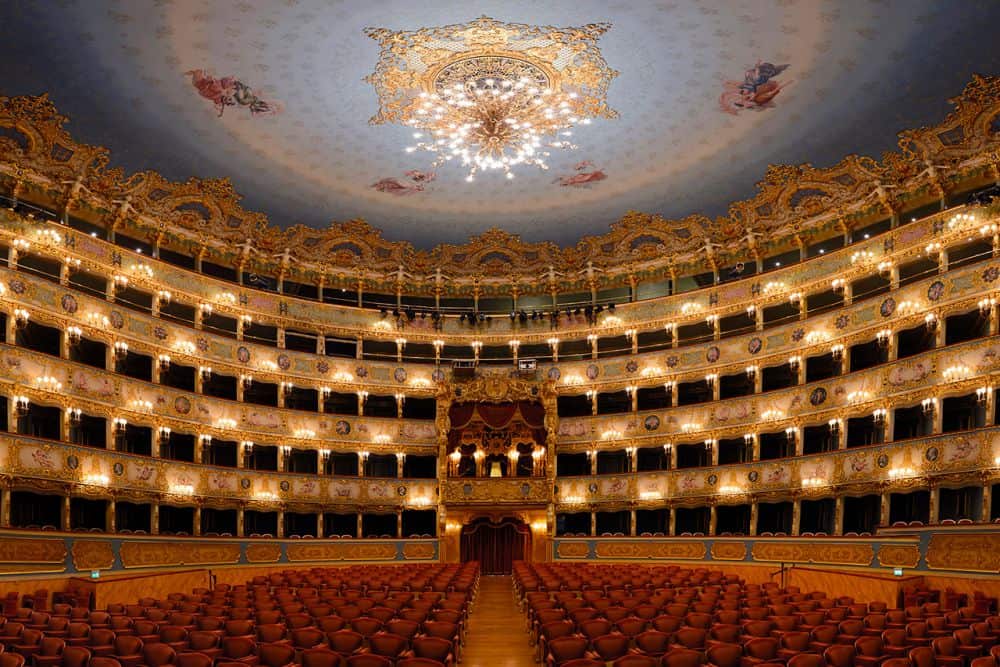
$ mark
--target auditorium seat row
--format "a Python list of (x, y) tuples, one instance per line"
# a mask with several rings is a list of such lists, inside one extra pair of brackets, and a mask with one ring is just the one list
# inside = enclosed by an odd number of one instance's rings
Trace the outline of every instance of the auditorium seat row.
[(371, 566), (285, 571), (255, 578), (241, 586), (217, 585), (213, 590), (197, 589), (190, 594), (174, 593), (163, 599), (149, 597), (127, 605), (115, 604), (102, 611), (60, 603), (53, 606), (52, 613), (29, 608), (16, 609), (14, 614), (0, 617), (0, 667), (251, 667), (452, 667), (460, 658), (468, 614), (478, 587), (479, 563), (459, 565)]

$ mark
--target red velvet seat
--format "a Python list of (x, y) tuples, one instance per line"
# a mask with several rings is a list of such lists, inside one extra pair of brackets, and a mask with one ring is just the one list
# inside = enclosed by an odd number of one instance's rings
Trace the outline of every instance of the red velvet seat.
[(707, 649), (706, 656), (709, 667), (739, 667), (740, 665), (743, 652), (742, 646), (734, 643), (719, 643), (713, 645)]
[(176, 667), (213, 667), (214, 661), (211, 657), (203, 653), (192, 651), (188, 651), (183, 653), (178, 653)]
[(167, 644), (161, 643), (155, 643), (153, 644), (145, 644), (142, 649), (143, 663), (146, 667), (163, 667), (166, 665), (176, 665), (177, 655), (175, 650)]
[(32, 657), (32, 664), (36, 667), (56, 667), (62, 664), (63, 658), (63, 653), (66, 647), (65, 641), (59, 637), (53, 637), (43, 636), (39, 644), (39, 649)]
[(786, 664), (789, 667), (826, 667), (823, 658), (819, 654), (811, 653), (802, 653), (792, 657)]
[(30, 662), (32, 657), (41, 650), (41, 642), (44, 636), (43, 631), (26, 628), (21, 633), (20, 637), (10, 648), (11, 651), (21, 654)]
[(591, 647), (600, 659), (609, 662), (625, 655), (629, 650), (630, 641), (628, 637), (619, 633), (611, 633), (596, 638), (591, 641)]
[(612, 667), (659, 667), (660, 661), (652, 657), (636, 654), (629, 654), (616, 659), (611, 663)]
[(25, 657), (16, 653), (4, 653), (0, 655), (0, 667), (24, 667), (25, 663)]
[(857, 639), (854, 643), (855, 651), (855, 667), (878, 667), (886, 656), (883, 650), (883, 644), (881, 637), (863, 636)]
[(562, 667), (563, 664), (574, 659), (588, 657), (587, 652), (589, 642), (585, 637), (577, 636), (557, 637), (547, 644), (547, 654), (545, 658), (545, 663), (547, 667)]
[(827, 667), (854, 667), (855, 650), (853, 645), (843, 644), (834, 644), (827, 647), (822, 654)]
[(440, 662), (448, 667), (452, 667), (455, 662), (452, 643), (445, 639), (437, 637), (423, 636), (414, 638), (411, 644), (412, 648), (410, 654), (414, 657), (429, 658)]
[(296, 654), (295, 649), (287, 644), (279, 643), (273, 644), (262, 644), (258, 646), (258, 652), (259, 664), (263, 667), (292, 667), (295, 663)]
[(744, 645), (744, 655), (741, 661), (741, 667), (755, 667), (764, 663), (774, 662), (778, 661), (778, 655), (779, 643), (777, 639), (773, 637), (755, 637), (748, 640)]
[(383, 656), (371, 654), (359, 654), (348, 657), (346, 661), (347, 667), (393, 667), (393, 661)]
[(301, 663), (302, 667), (342, 667), (343, 659), (340, 654), (324, 648), (318, 649), (310, 649), (302, 652), (301, 657)]
[(957, 649), (959, 654), (965, 657), (967, 661), (983, 655), (984, 651), (983, 647), (976, 642), (975, 634), (970, 628), (966, 627), (953, 631), (953, 637), (957, 644)]
[(643, 632), (635, 636), (633, 640), (636, 650), (645, 655), (659, 658), (668, 650), (671, 639), (671, 634), (650, 629)]
[(331, 633), (327, 633), (327, 641), (330, 649), (339, 654), (345, 658), (361, 650), (364, 645), (365, 639), (363, 635), (352, 630), (344, 629)]
[(227, 636), (222, 638), (221, 642), (222, 654), (218, 657), (217, 661), (238, 662), (248, 665), (258, 665), (258, 659), (256, 655), (257, 645), (254, 639), (248, 636)]
[(115, 637), (113, 655), (122, 665), (122, 667), (136, 667), (143, 664), (144, 660), (143, 650), (144, 644), (142, 640), (136, 636), (132, 635), (126, 635), (119, 637)]
[(698, 651), (681, 648), (674, 648), (664, 654), (661, 660), (662, 667), (700, 667), (703, 661), (703, 654)]

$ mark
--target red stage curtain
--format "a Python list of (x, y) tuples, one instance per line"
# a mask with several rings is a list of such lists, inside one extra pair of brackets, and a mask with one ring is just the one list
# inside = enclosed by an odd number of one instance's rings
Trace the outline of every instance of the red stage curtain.
[(544, 428), (544, 416), (545, 410), (541, 403), (522, 401), (518, 405), (522, 417), (526, 424), (534, 428)]
[(495, 429), (501, 429), (507, 426), (517, 413), (517, 403), (488, 404), (483, 403), (476, 406), (478, 413), (488, 427)]
[(482, 574), (510, 574), (512, 570), (512, 562), (516, 560), (524, 560), (529, 548), (530, 530), (524, 523), (513, 519), (504, 519), (499, 523), (493, 523), (486, 519), (479, 519), (468, 525), (463, 527), (461, 537), (461, 558), (462, 562), (479, 561)]
[(460, 430), (468, 425), (476, 412), (476, 403), (457, 403), (450, 406), (449, 415), (452, 430)]

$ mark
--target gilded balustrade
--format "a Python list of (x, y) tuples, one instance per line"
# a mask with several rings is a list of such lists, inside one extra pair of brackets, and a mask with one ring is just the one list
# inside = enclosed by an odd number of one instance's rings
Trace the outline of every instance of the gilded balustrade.
[[(557, 510), (565, 513), (595, 506), (602, 511), (671, 506), (697, 506), (709, 498), (713, 504), (742, 504), (764, 499), (829, 498), (849, 490), (853, 493), (900, 492), (945, 483), (960, 486), (964, 484), (982, 485), (1000, 482), (1000, 426), (782, 459), (664, 471), (576, 477), (557, 477)], [(807, 480), (822, 479), (823, 485), (813, 487)]]
[[(155, 295), (160, 290), (169, 290), (175, 300), (195, 305), (209, 302), (218, 313), (237, 318), (248, 314), (256, 322), (293, 329), (305, 328), (339, 337), (364, 337), (390, 342), (403, 333), (409, 341), (429, 343), (442, 338), (449, 344), (466, 345), (477, 339), (488, 345), (504, 345), (514, 335), (524, 344), (543, 344), (554, 335), (547, 322), (519, 324), (502, 317), (493, 317), (487, 328), (472, 328), (457, 322), (454, 317), (444, 319), (444, 331), (435, 331), (430, 319), (416, 319), (400, 330), (373, 310), (329, 304), (259, 291), (174, 266), (122, 248), (65, 226), (29, 220), (9, 210), (0, 208), (0, 238), (9, 243), (18, 237), (30, 240), (32, 252), (42, 251), (59, 262), (68, 256), (81, 262), (80, 268), (102, 274), (112, 271), (128, 276), (132, 285), (143, 287)], [(948, 245), (975, 233), (988, 221), (980, 220), (967, 229), (961, 225), (949, 226), (947, 221), (968, 211), (984, 216), (983, 209), (957, 207), (897, 228), (875, 238), (857, 243), (805, 262), (733, 282), (686, 293), (618, 305), (614, 314), (605, 313), (596, 328), (582, 321), (561, 321), (557, 333), (564, 340), (583, 339), (592, 332), (608, 337), (622, 335), (627, 329), (658, 330), (668, 323), (684, 324), (713, 314), (721, 316), (738, 313), (750, 302), (761, 308), (788, 300), (789, 294), (828, 290), (831, 274), (850, 282), (853, 278), (874, 272), (879, 261), (898, 261), (921, 254), (930, 240)], [(59, 242), (41, 230), (51, 230), (59, 233)], [(871, 259), (861, 262), (851, 262), (860, 253)], [(149, 267), (152, 274), (132, 268), (139, 264)]]
[[(589, 385), (595, 388), (620, 389), (629, 384), (656, 384), (668, 378), (681, 380), (709, 372), (724, 374), (727, 369), (741, 370), (748, 364), (766, 365), (783, 363), (792, 352), (804, 358), (815, 352), (827, 352), (834, 343), (849, 345), (886, 327), (900, 328), (919, 324), (929, 309), (943, 317), (975, 295), (992, 294), (1000, 268), (996, 260), (988, 260), (909, 284), (886, 294), (788, 324), (708, 343), (668, 350), (593, 360), (541, 365), (540, 374), (559, 381), (556, 389), (561, 393), (579, 393), (572, 385)], [(364, 389), (374, 393), (404, 391), (411, 396), (429, 395), (433, 392), (430, 365), (412, 363), (396, 364), (331, 358), (242, 342), (126, 309), (118, 309), (104, 300), (57, 285), (30, 274), (0, 268), (0, 277), (6, 281), (9, 299), (32, 310), (32, 315), (61, 328), (74, 324), (84, 329), (88, 336), (110, 344), (115, 340), (126, 340), (132, 349), (154, 355), (163, 352), (194, 365), (209, 363), (217, 370), (238, 377), (240, 373), (250, 372), (256, 378), (277, 383), (286, 379), (318, 388), (317, 376), (322, 377), (322, 386), (349, 393)], [(96, 313), (97, 323), (87, 318)]]
[(294, 504), (316, 511), (324, 507), (414, 509), (433, 508), (437, 502), (437, 479), (364, 478), (248, 470), (189, 463), (99, 449), (0, 432), (0, 478), (18, 488), (45, 491), (72, 489), (74, 494), (98, 497), (124, 497), (145, 501), (228, 505), (244, 503), (266, 509)]

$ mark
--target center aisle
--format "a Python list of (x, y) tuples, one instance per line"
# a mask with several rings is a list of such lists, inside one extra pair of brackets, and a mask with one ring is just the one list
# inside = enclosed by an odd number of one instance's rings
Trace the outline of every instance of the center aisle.
[(473, 611), (468, 621), (469, 626), (466, 644), (463, 650), (461, 667), (529, 667), (534, 664), (533, 650), (529, 643), (525, 617), (519, 610), (513, 595), (512, 578), (508, 576), (481, 576), (479, 590)]

